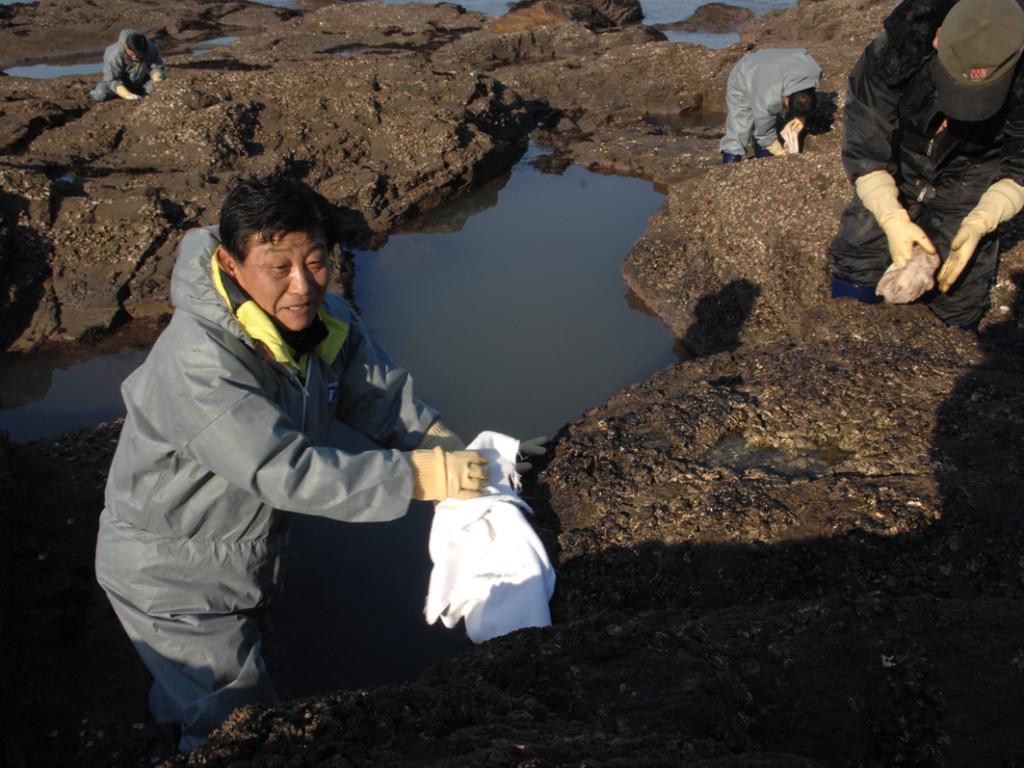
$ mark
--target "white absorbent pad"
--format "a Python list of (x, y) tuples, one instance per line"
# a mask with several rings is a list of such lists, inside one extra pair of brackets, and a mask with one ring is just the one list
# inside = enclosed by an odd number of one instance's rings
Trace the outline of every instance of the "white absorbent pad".
[(429, 542), (429, 550), (433, 563), (425, 609), (427, 624), (434, 624), (438, 618), (450, 629), (464, 618), (468, 637), (476, 643), (526, 627), (549, 626), (551, 622), (548, 604), (554, 590), (555, 574), (541, 542), (522, 514), (532, 512), (516, 491), (515, 461), (519, 440), (494, 432), (482, 432), (466, 448), (484, 452), (491, 460), (491, 474), (485, 496), (469, 500), (447, 500), (436, 504)]
[(930, 254), (919, 247), (914, 246), (910, 260), (904, 267), (898, 268), (891, 263), (876, 286), (876, 295), (881, 296), (888, 303), (900, 304), (912, 302), (934, 287), (934, 276), (940, 262), (938, 255)]

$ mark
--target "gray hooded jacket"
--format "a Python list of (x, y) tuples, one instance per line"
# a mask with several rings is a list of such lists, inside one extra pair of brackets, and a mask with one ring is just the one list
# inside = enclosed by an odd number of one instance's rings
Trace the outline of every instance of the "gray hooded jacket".
[[(401, 451), (415, 448), (438, 414), (413, 398), (411, 377), (388, 358), (343, 299), (329, 295), (319, 315), (329, 328), (329, 337), (301, 359), (281, 362), (281, 355), (248, 335), (218, 291), (221, 278), (213, 260), (216, 228), (191, 230), (182, 240), (171, 284), (175, 314), (143, 364), (121, 386), (127, 414), (108, 478), (97, 550), (97, 575), (104, 588), (151, 615), (228, 613), (252, 609), (268, 601), (283, 546), (286, 512), (302, 513), (349, 521), (385, 521), (404, 515), (414, 487), (411, 465)], [(383, 448), (378, 451), (347, 453), (326, 445), (330, 423), (336, 417)]]
[(783, 97), (808, 88), (818, 88), (822, 71), (806, 49), (765, 49), (747, 54), (739, 60), (732, 70), (727, 81), (726, 100), (728, 111), (725, 134), (720, 144), (721, 151), (737, 155), (745, 154), (748, 141), (752, 134), (758, 146), (767, 147), (777, 139), (775, 124), (777, 116), (783, 113)]
[(126, 28), (121, 30), (117, 41), (105, 49), (103, 60), (103, 73), (102, 82), (107, 83), (112, 90), (119, 85), (124, 85), (131, 90), (137, 91), (158, 72), (162, 78), (165, 74), (163, 60), (155, 44), (147, 38), (147, 48), (146, 55), (136, 60), (130, 59), (124, 52), (126, 41), (130, 35), (136, 33), (136, 29)]

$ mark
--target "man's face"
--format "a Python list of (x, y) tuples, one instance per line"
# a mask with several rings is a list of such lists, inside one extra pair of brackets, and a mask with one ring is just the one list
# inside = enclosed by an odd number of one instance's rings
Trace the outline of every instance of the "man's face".
[(250, 241), (245, 261), (239, 265), (223, 248), (218, 250), (218, 262), (267, 314), (280, 326), (291, 331), (300, 331), (309, 327), (324, 300), (330, 276), (329, 255), (323, 231), (318, 227), (309, 232), (291, 232), (280, 235), (269, 241), (256, 238)]
[(130, 60), (135, 61), (139, 60), (142, 56), (142, 53), (134, 51), (126, 45), (123, 50), (125, 54)]

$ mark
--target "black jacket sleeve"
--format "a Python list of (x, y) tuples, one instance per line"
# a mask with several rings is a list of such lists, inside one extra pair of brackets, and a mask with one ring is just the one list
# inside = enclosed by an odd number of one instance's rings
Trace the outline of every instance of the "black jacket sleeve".
[(1003, 141), (1000, 157), (1000, 167), (996, 179), (1011, 178), (1019, 184), (1024, 185), (1024, 71), (1018, 67), (1014, 84), (1011, 91), (1007, 117), (1003, 129)]
[(868, 173), (879, 170), (894, 172), (893, 142), (897, 119), (897, 107), (900, 96), (899, 86), (887, 85), (880, 72), (880, 57), (887, 44), (887, 37), (884, 31), (865, 49), (850, 75), (844, 116), (843, 165), (851, 181)]

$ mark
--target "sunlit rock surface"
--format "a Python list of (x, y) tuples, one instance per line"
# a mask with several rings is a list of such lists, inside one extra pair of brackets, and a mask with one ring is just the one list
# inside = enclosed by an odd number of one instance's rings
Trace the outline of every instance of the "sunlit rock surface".
[[(557, 18), (506, 28), (454, 7), (303, 4), (285, 12), (245, 3), (150, 6), (140, 25), (175, 25), (181, 38), (201, 16), (210, 35), (239, 32), (239, 41), (203, 57), (169, 54), (170, 79), (143, 103), (90, 105), (87, 77), (36, 82), (0, 78), (0, 254), (4, 343), (10, 350), (89, 333), (121, 316), (160, 314), (177, 235), (189, 225), (210, 222), (228, 184), (241, 175), (288, 168), (351, 212), (350, 237), (373, 237), (512, 166), (530, 129), (564, 161), (655, 179), (667, 190), (666, 202), (622, 266), (634, 294), (675, 331), (684, 361), (618, 393), (563, 429), (526, 492), (559, 572), (551, 629), (520, 632), (476, 647), (409, 683), (237, 711), (204, 748), (169, 760), (173, 766), (700, 766), (704, 768), (1016, 766), (1024, 757), (1024, 609), (1021, 443), (1024, 439), (1023, 225), (1010, 222), (992, 308), (977, 335), (945, 328), (921, 306), (873, 307), (829, 299), (826, 248), (852, 192), (839, 160), (846, 75), (895, 1), (809, 0), (746, 23), (743, 44), (717, 51), (667, 42), (636, 24), (598, 34), (582, 22)], [(145, 675), (90, 576), (95, 520), (117, 424), (23, 446), (0, 439), (7, 572), (4, 608), (11, 662), (2, 679), (16, 706), (9, 749), (22, 764), (149, 765), (168, 739), (145, 721)], [(825, 70), (821, 91), (836, 94), (802, 155), (721, 167), (718, 155), (725, 77), (748, 46), (807, 46)], [(4, 10), (3, 41), (17, 23), (51, 31), (82, 17), (44, 0), (36, 10)], [(27, 50), (4, 47), (4, 55), (23, 62)]]

